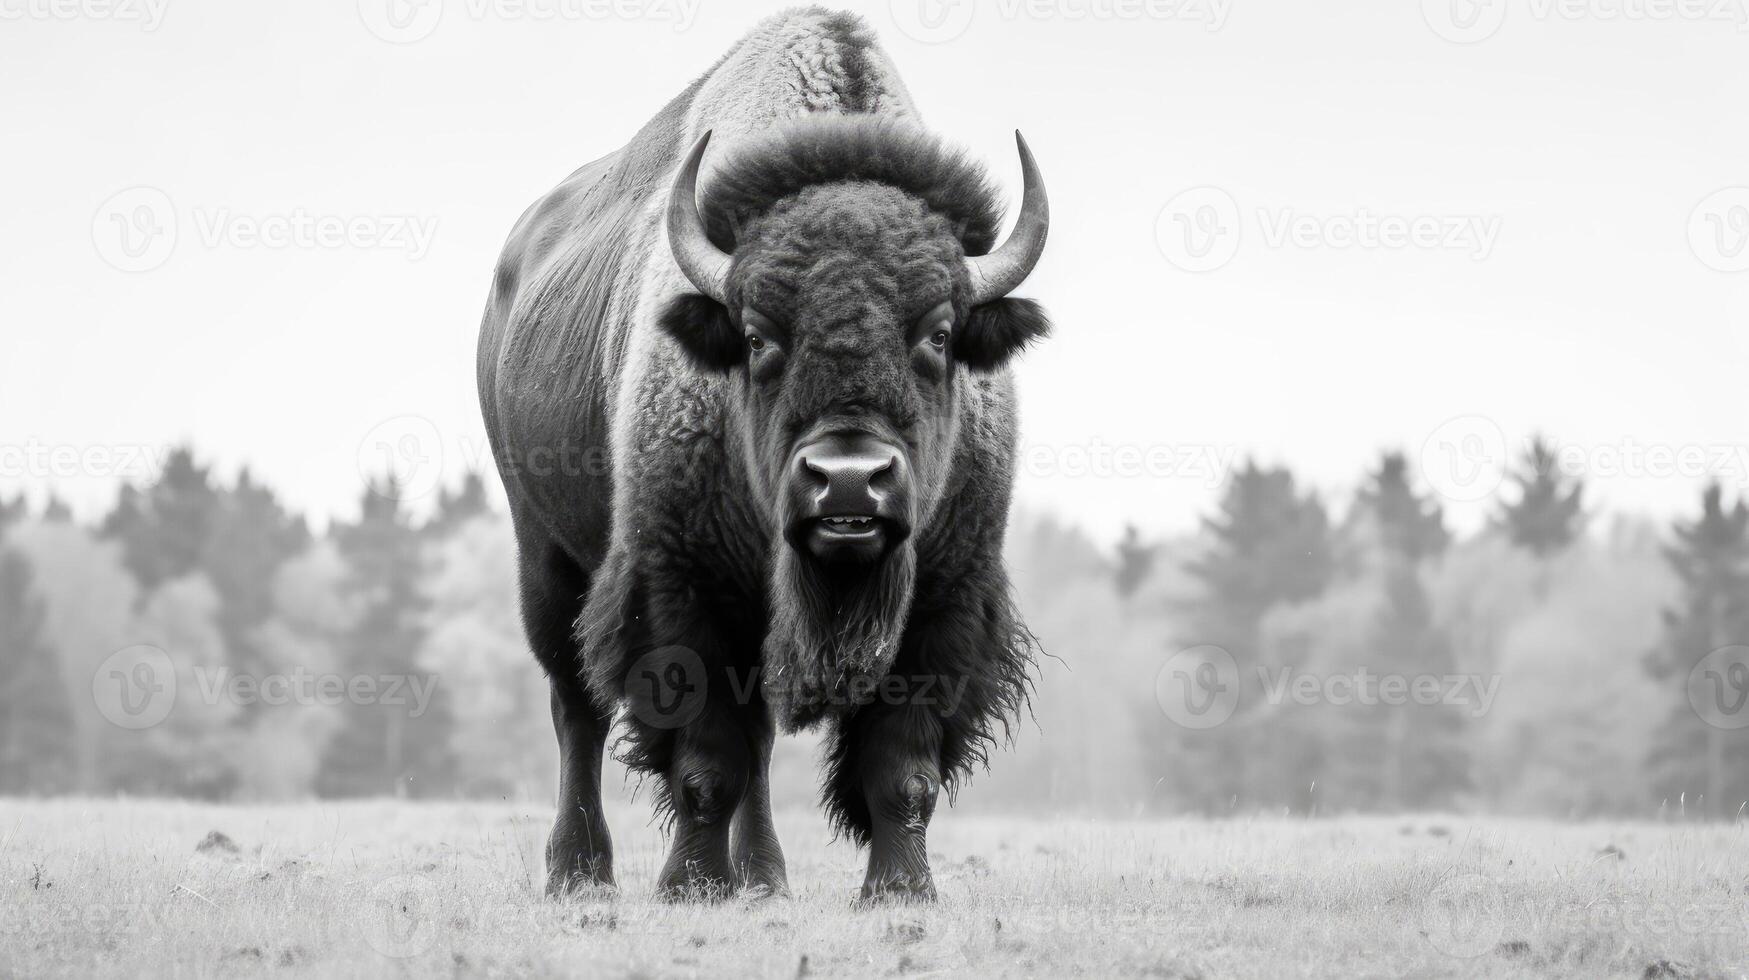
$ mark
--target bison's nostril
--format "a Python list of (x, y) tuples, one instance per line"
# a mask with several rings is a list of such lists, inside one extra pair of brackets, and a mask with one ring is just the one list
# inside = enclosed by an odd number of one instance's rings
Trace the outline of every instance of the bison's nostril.
[(889, 456), (886, 461), (878, 465), (870, 475), (870, 487), (880, 493), (890, 492), (893, 488), (896, 476), (896, 458)]
[(883, 494), (891, 489), (895, 461), (891, 456), (849, 455), (804, 455), (801, 460), (803, 472), (813, 489), (824, 492), (831, 496), (855, 498), (864, 494)]
[(806, 482), (816, 489), (825, 489), (831, 484), (831, 474), (828, 468), (816, 462), (805, 455), (801, 460), (801, 475)]

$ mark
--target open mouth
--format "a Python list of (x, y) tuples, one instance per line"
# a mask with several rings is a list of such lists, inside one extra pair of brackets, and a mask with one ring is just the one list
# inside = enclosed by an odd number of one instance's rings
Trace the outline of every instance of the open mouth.
[(806, 549), (820, 560), (831, 562), (867, 563), (879, 559), (885, 552), (892, 536), (889, 532), (889, 522), (881, 518), (864, 515), (837, 515), (812, 519), (808, 524), (805, 536)]
[(875, 536), (880, 530), (880, 520), (874, 517), (864, 516), (831, 516), (818, 519), (815, 530), (817, 535), (837, 539), (851, 540)]

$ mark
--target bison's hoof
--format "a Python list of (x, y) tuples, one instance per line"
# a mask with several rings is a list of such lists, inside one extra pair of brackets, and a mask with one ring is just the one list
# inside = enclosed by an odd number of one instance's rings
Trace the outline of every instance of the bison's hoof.
[(673, 904), (712, 904), (719, 903), (729, 898), (733, 892), (731, 884), (726, 879), (696, 879), (683, 882), (659, 885), (656, 894), (657, 900)]
[(864, 907), (884, 904), (903, 903), (933, 903), (937, 898), (937, 893), (931, 877), (927, 872), (920, 874), (907, 874), (903, 872), (894, 872), (880, 877), (871, 876), (864, 884), (856, 904)]
[(592, 873), (583, 865), (578, 865), (572, 870), (554, 869), (549, 872), (546, 889), (549, 898), (564, 898), (579, 895), (593, 895), (599, 893), (615, 891), (616, 887), (610, 872), (605, 875)]
[[(561, 814), (561, 818), (550, 835), (545, 850), (548, 896), (556, 898), (614, 888), (612, 849), (605, 834), (591, 835), (585, 831), (589, 822), (574, 815)], [(599, 826), (599, 817), (594, 823)]]
[(787, 899), (791, 897), (787, 885), (780, 881), (775, 883), (763, 881), (749, 883), (743, 887), (739, 893), (740, 900), (748, 904), (758, 904), (778, 899)]
[(741, 896), (754, 898), (777, 897), (790, 897), (785, 868), (780, 864), (776, 867), (755, 865), (741, 867), (739, 876)]
[(727, 875), (708, 869), (700, 862), (686, 861), (677, 868), (666, 869), (659, 879), (657, 887), (657, 899), (672, 903), (712, 903), (726, 900), (734, 891), (733, 884)]

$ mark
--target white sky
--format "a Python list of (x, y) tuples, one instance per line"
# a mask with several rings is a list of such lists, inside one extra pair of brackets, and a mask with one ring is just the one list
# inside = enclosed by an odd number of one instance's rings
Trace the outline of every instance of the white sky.
[[(1140, 0), (896, 0), (862, 4), (933, 128), (976, 151), (1011, 188), (1016, 178), (1010, 130), (1024, 129), (1044, 168), (1054, 204), (1051, 249), (1024, 293), (1048, 301), (1059, 332), (1021, 368), (1026, 440), (1073, 467), (1076, 447), (1171, 447), (1286, 462), (1325, 491), (1343, 496), (1382, 447), (1419, 452), (1446, 419), (1483, 448), (1545, 430), (1587, 461), (1602, 506), (1665, 515), (1692, 509), (1703, 469), (1749, 436), (1742, 389), (1749, 334), (1749, 273), (1711, 269), (1689, 240), (1717, 267), (1749, 262), (1749, 191), (1695, 208), (1718, 189), (1749, 184), (1749, 38), (1734, 0), (1727, 20), (1690, 18), (1689, 0), (1649, 0), (1654, 17), (1605, 17), (1625, 1), (1510, 0), (1498, 31), (1476, 43), (1453, 43), (1432, 30), (1445, 0), (1345, 4), (1233, 0), (1218, 31), (1207, 29), (1203, 2), (1161, 18)], [(673, 0), (619, 0), (642, 19), (534, 18), (483, 0), (445, 0), (435, 31), (413, 44), (387, 44), (364, 26), (388, 0), (275, 3), (163, 0), (159, 27), (91, 15), (121, 0), (0, 0), (0, 431), (0, 491), (57, 489), (88, 517), (108, 506), (130, 448), (190, 439), (228, 474), (245, 462), (319, 519), (355, 510), (360, 463), (383, 437), (420, 436), (418, 456), (441, 444), (446, 478), (482, 455), (472, 351), (491, 266), (506, 233), (524, 206), (577, 165), (612, 150), (774, 4), (697, 0), (689, 29), (675, 30)], [(1066, 476), (1032, 459), (1019, 498), (1111, 537), (1128, 520), (1158, 532), (1190, 528), (1216, 495), (1207, 473)], [(1269, 241), (1283, 216), (1350, 216), (1359, 212), (1499, 222), (1491, 251), (1306, 247)], [(406, 216), (435, 231), (427, 249), (208, 244), (209, 224), (270, 219), (298, 211), (348, 219)], [(1237, 205), (1238, 249), (1220, 269), (1195, 274), (1174, 266), (1156, 242), (1156, 219), (1181, 190), (1215, 186)], [(174, 252), (152, 272), (119, 272), (111, 195), (137, 185), (161, 190), (177, 220)], [(1683, 474), (1648, 475), (1610, 453), (1690, 447)], [(117, 449), (57, 476), (51, 446)], [(919, 12), (946, 17), (942, 44), (913, 40)], [(1485, 505), (1453, 503), (1456, 523), (1473, 524)]]

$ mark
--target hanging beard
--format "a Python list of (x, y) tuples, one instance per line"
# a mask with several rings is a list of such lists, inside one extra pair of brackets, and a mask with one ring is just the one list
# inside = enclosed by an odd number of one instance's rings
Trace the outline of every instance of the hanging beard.
[(774, 546), (770, 592), (772, 614), (763, 647), (762, 682), (764, 695), (784, 729), (794, 731), (869, 701), (896, 659), (912, 601), (917, 554), (908, 540), (871, 568), (842, 568), (815, 562), (779, 540)]

